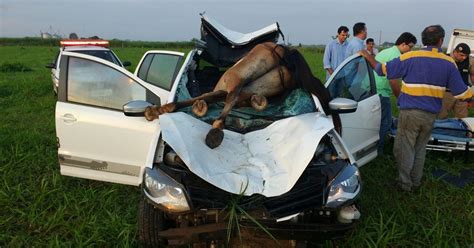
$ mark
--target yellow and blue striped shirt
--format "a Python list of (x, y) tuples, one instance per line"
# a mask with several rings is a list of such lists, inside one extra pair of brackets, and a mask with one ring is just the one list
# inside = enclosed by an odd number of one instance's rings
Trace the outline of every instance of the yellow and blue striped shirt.
[(441, 53), (441, 49), (436, 47), (426, 47), (421, 50), (406, 53), (395, 59), (385, 64), (378, 64), (375, 70), (379, 75), (386, 75), (388, 79), (403, 79), (401, 93), (398, 99), (398, 106), (402, 109), (421, 109), (433, 113), (437, 113), (441, 110), (442, 100), (446, 89), (450, 89), (456, 99), (467, 99), (472, 97), (472, 92), (464, 83), (453, 59), (445, 54)]

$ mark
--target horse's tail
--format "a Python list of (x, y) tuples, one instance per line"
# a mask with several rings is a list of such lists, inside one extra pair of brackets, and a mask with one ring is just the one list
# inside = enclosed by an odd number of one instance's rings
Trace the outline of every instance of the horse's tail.
[(323, 109), (326, 114), (331, 114), (334, 126), (337, 131), (341, 134), (342, 130), (341, 120), (339, 114), (331, 111), (329, 107), (329, 102), (331, 99), (330, 93), (320, 80), (313, 75), (309, 66), (303, 56), (299, 51), (295, 49), (290, 49), (284, 46), (285, 50), (285, 54), (283, 58), (283, 62), (285, 66), (289, 69), (292, 75), (292, 80), (295, 80), (296, 85), (298, 85), (302, 88), (317, 96), (321, 104)]

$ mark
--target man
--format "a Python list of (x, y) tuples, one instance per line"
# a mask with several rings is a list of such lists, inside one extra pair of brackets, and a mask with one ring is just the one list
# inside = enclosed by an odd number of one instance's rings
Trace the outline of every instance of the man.
[(388, 80), (403, 78), (401, 92), (398, 99), (399, 113), (397, 133), (394, 146), (394, 153), (399, 172), (397, 185), (401, 190), (409, 191), (420, 186), (422, 177), (426, 151), (425, 147), (431, 135), (434, 121), (441, 108), (441, 104), (445, 89), (449, 88), (456, 99), (472, 99), (472, 93), (464, 83), (452, 58), (443, 54), (441, 50), (445, 34), (444, 29), (439, 25), (434, 25), (425, 28), (422, 33), (422, 42), (425, 47), (418, 51), (408, 52), (384, 64), (379, 63), (364, 50), (358, 52), (366, 59), (379, 75), (386, 75)]
[[(456, 63), (458, 69), (465, 84), (469, 87), (471, 87), (471, 83), (469, 81), (469, 77), (472, 83), (474, 81), (474, 70), (473, 66), (474, 62), (469, 56), (471, 51), (469, 46), (464, 43), (459, 43), (455, 48), (451, 54), (451, 58), (452, 57)], [(449, 112), (453, 109), (455, 118), (464, 118), (468, 116), (468, 103), (465, 101), (460, 101), (454, 98), (451, 92), (447, 90), (443, 99), (442, 105), (442, 109), (438, 117), (439, 119), (443, 119), (447, 118)]]
[[(380, 130), (379, 134), (380, 138), (378, 145), (378, 154), (382, 154), (384, 146), (384, 140), (391, 127), (392, 121), (391, 101), (390, 98), (393, 92), (397, 98), (400, 93), (400, 88), (398, 80), (389, 80), (384, 76), (375, 75), (375, 77), (377, 92), (379, 94), (381, 103), (381, 108), (382, 112)], [(416, 37), (412, 33), (406, 32), (400, 35), (396, 41), (395, 45), (382, 51), (375, 56), (375, 60), (380, 63), (385, 63), (399, 57), (400, 55), (410, 51), (416, 43), (417, 41)]]
[(373, 56), (375, 56), (378, 54), (378, 50), (379, 49), (375, 48), (375, 43), (373, 38), (368, 38), (366, 41), (366, 49), (369, 54)]
[(349, 29), (345, 26), (340, 26), (337, 31), (338, 33), (337, 37), (326, 45), (323, 60), (323, 65), (326, 72), (326, 81), (338, 66), (338, 65), (342, 63), (345, 58), (345, 50), (347, 46), (346, 38), (347, 40)]
[(354, 36), (348, 44), (347, 49), (346, 47), (345, 58), (346, 58), (358, 52), (359, 51), (364, 49), (364, 41), (367, 37), (367, 29), (365, 23), (359, 22), (360, 23), (356, 23), (353, 27), (353, 34)]

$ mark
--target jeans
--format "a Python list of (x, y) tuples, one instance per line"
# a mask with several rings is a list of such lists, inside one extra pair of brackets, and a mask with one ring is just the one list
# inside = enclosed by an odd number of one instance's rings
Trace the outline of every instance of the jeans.
[(379, 134), (378, 151), (379, 156), (383, 153), (384, 147), (384, 140), (386, 136), (390, 130), (392, 123), (392, 117), (391, 104), (390, 97), (385, 97), (380, 95), (381, 109), (381, 121)]

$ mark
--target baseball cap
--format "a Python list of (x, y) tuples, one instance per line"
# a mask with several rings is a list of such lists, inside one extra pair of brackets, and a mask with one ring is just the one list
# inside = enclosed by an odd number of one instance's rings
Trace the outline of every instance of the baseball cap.
[(455, 47), (454, 51), (455, 50), (464, 54), (469, 55), (471, 52), (470, 47), (465, 43), (460, 43)]

